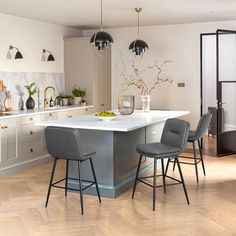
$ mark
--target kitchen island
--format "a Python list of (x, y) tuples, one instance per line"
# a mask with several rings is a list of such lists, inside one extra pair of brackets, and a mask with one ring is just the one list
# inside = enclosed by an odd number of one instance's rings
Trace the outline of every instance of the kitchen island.
[[(138, 155), (136, 151), (136, 146), (139, 144), (159, 141), (161, 136), (163, 127), (165, 122), (168, 118), (180, 117), (190, 113), (186, 111), (162, 111), (155, 110), (148, 113), (144, 113), (140, 111), (135, 111), (132, 115), (124, 116), (118, 115), (114, 120), (108, 121), (104, 121), (93, 115), (86, 115), (75, 118), (49, 121), (36, 123), (36, 125), (74, 128), (78, 129), (81, 137), (82, 145), (95, 149), (96, 153), (94, 160), (95, 169), (99, 185), (101, 196), (115, 198), (133, 185), (138, 159)], [(91, 180), (92, 174), (90, 168), (89, 163), (83, 162), (83, 179)], [(69, 177), (78, 178), (77, 163), (71, 162), (69, 168)], [(141, 168), (142, 168), (141, 172), (145, 172), (153, 164), (145, 159), (142, 164)], [(78, 183), (75, 181), (69, 181), (69, 186), (73, 188), (78, 188)], [(90, 194), (95, 193), (95, 189), (90, 188), (85, 191)]]

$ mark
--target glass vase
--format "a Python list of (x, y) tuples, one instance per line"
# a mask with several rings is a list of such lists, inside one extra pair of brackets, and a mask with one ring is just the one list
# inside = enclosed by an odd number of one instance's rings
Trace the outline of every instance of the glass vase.
[(150, 112), (150, 102), (151, 100), (150, 95), (141, 95), (142, 109), (143, 112)]
[(121, 115), (129, 115), (133, 113), (134, 111), (134, 102), (135, 100), (133, 95), (125, 95), (123, 96), (119, 96), (118, 101), (118, 108)]

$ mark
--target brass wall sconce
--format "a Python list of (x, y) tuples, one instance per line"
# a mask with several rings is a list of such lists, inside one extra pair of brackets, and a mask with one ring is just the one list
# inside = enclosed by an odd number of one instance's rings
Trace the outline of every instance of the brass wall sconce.
[(49, 53), (48, 58), (47, 56), (47, 61), (55, 61), (55, 60), (54, 56), (53, 56), (51, 51), (44, 49), (43, 50), (42, 61), (46, 61), (46, 59), (45, 54), (48, 53)]
[(8, 53), (7, 57), (8, 59), (12, 59), (12, 57), (10, 51), (15, 49), (16, 51), (15, 57), (13, 58), (18, 59), (23, 59), (23, 56), (17, 47), (11, 45), (10, 44)]

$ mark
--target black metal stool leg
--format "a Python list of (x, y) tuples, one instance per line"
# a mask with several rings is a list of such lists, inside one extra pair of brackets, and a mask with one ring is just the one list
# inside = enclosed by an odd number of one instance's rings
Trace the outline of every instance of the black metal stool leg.
[(190, 205), (189, 200), (186, 187), (185, 184), (184, 179), (180, 165), (178, 157), (176, 157), (177, 167), (178, 165), (179, 172), (183, 187), (186, 198), (188, 205), (189, 203)]
[(66, 160), (66, 171), (65, 184), (65, 196), (67, 196), (68, 180), (68, 172), (69, 164), (69, 160)]
[(198, 169), (197, 158), (196, 151), (195, 142), (192, 142), (193, 144), (194, 159), (195, 170), (196, 174), (197, 184), (199, 182), (198, 173)]
[(93, 174), (94, 179), (96, 188), (99, 201), (101, 203), (100, 193), (99, 190), (97, 180), (95, 173), (94, 167), (93, 164), (92, 158), (88, 159), (90, 160), (91, 167)]
[(155, 207), (156, 197), (156, 167), (157, 161), (155, 157), (154, 159), (154, 169), (153, 184), (153, 211), (155, 211)]
[(173, 172), (175, 169), (176, 163), (176, 159), (174, 157), (173, 168)]
[(58, 159), (56, 158), (54, 158), (53, 168), (52, 169), (51, 176), (49, 184), (47, 196), (46, 200), (45, 207), (47, 207), (50, 195), (51, 189), (52, 184), (55, 171), (57, 162)]
[(166, 193), (166, 189), (165, 178), (165, 174), (164, 163), (164, 159), (161, 159), (162, 171), (163, 185), (164, 189), (164, 193)]
[(200, 143), (200, 140), (198, 140), (198, 144), (200, 156), (202, 164), (202, 168), (203, 170), (204, 176), (206, 176), (205, 167), (203, 158), (202, 151)]
[(139, 172), (142, 159), (142, 155), (140, 155), (140, 156), (137, 169), (135, 180), (134, 187), (133, 188), (132, 198), (133, 200), (134, 196), (136, 188), (138, 176)]
[(168, 158), (168, 159), (165, 171), (165, 174), (166, 176), (168, 171), (169, 165), (171, 158)]
[(79, 179), (80, 196), (81, 209), (81, 213), (83, 216), (83, 193), (82, 178), (82, 172), (81, 163), (82, 162), (78, 161), (78, 165)]

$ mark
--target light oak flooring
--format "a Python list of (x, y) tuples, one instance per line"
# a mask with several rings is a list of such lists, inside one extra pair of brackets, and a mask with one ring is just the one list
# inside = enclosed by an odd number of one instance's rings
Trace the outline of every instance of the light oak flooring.
[[(205, 157), (207, 176), (203, 177), (201, 169), (199, 167), (200, 179), (199, 185), (196, 182), (194, 168), (193, 166), (182, 165), (190, 200), (190, 204), (188, 207), (181, 185), (169, 187), (165, 196), (161, 188), (157, 189), (157, 207), (155, 212), (152, 211), (152, 190), (147, 186), (140, 184), (137, 187), (137, 191), (134, 200), (131, 200), (131, 189), (116, 199), (108, 199), (102, 198), (102, 205), (99, 204), (96, 196), (85, 196), (85, 215), (81, 216), (80, 212), (79, 195), (77, 194), (69, 193), (66, 200), (64, 196), (63, 190), (53, 188), (47, 210), (44, 206), (48, 183), (51, 170), (51, 163), (45, 164), (12, 176), (0, 179), (0, 236), (26, 236), (30, 235), (41, 236), (48, 235), (53, 236), (70, 235), (68, 236), (113, 235), (120, 235), (124, 236), (129, 235), (179, 235), (183, 236), (196, 235), (236, 235), (236, 156), (220, 157)], [(56, 176), (60, 177), (64, 175), (64, 163), (60, 160), (58, 169)], [(169, 174), (177, 177), (178, 173), (171, 170)]]

